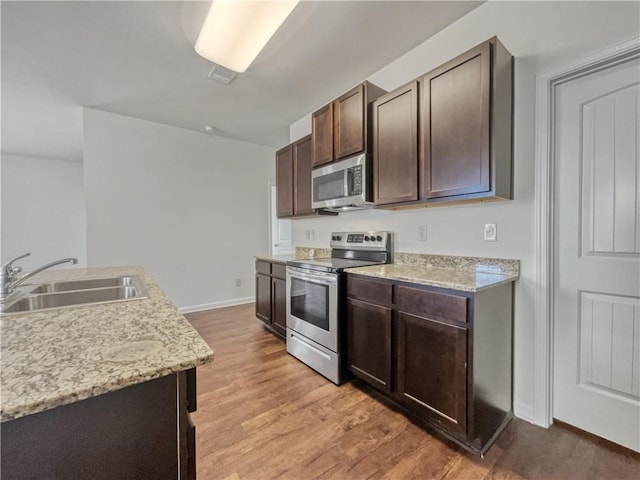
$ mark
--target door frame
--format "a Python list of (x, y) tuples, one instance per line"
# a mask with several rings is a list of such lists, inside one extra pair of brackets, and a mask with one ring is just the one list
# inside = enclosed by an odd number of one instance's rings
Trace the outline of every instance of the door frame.
[(555, 121), (553, 114), (556, 106), (556, 90), (559, 85), (636, 58), (640, 58), (640, 39), (636, 38), (586, 57), (572, 63), (538, 75), (536, 79), (535, 146), (535, 248), (536, 286), (534, 310), (534, 346), (533, 423), (548, 428), (553, 422), (553, 359), (554, 265), (555, 251), (554, 247), (555, 171), (556, 161), (554, 157), (555, 143), (554, 133)]

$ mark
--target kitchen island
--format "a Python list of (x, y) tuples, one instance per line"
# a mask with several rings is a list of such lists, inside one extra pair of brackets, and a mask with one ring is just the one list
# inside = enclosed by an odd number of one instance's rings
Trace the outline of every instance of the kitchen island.
[(164, 294), (155, 282), (139, 267), (97, 268), (49, 271), (35, 277), (39, 282), (71, 280), (138, 274), (148, 292), (147, 298), (4, 315), (0, 317), (1, 339), (1, 465), (3, 478), (187, 478), (195, 476), (195, 430), (187, 413), (195, 409), (195, 368), (213, 361), (213, 352)]

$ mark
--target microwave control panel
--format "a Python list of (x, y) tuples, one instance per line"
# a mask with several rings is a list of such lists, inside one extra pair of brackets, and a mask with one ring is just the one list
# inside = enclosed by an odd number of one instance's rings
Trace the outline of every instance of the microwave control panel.
[(358, 165), (349, 169), (349, 175), (351, 178), (351, 183), (350, 188), (349, 195), (362, 195), (362, 166)]

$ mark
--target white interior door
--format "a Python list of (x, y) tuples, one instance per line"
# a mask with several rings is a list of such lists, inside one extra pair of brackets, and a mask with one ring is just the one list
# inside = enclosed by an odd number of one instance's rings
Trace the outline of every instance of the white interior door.
[(555, 147), (556, 171), (555, 205), (553, 417), (640, 452), (640, 237), (639, 98), (640, 62), (636, 59), (573, 80), (557, 87), (555, 109)]
[(291, 226), (291, 220), (277, 219), (277, 211), (276, 207), (277, 191), (275, 186), (270, 186), (270, 206), (271, 228), (271, 255), (289, 254), (292, 253)]

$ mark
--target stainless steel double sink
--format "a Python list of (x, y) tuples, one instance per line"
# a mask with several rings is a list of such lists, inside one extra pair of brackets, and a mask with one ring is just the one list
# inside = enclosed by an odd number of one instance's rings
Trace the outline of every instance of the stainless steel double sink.
[(24, 285), (17, 291), (5, 298), (0, 306), (0, 313), (5, 314), (26, 312), (83, 305), (109, 303), (137, 299), (148, 298), (148, 294), (141, 280), (138, 275), (124, 275), (112, 277), (66, 281), (38, 284)]

